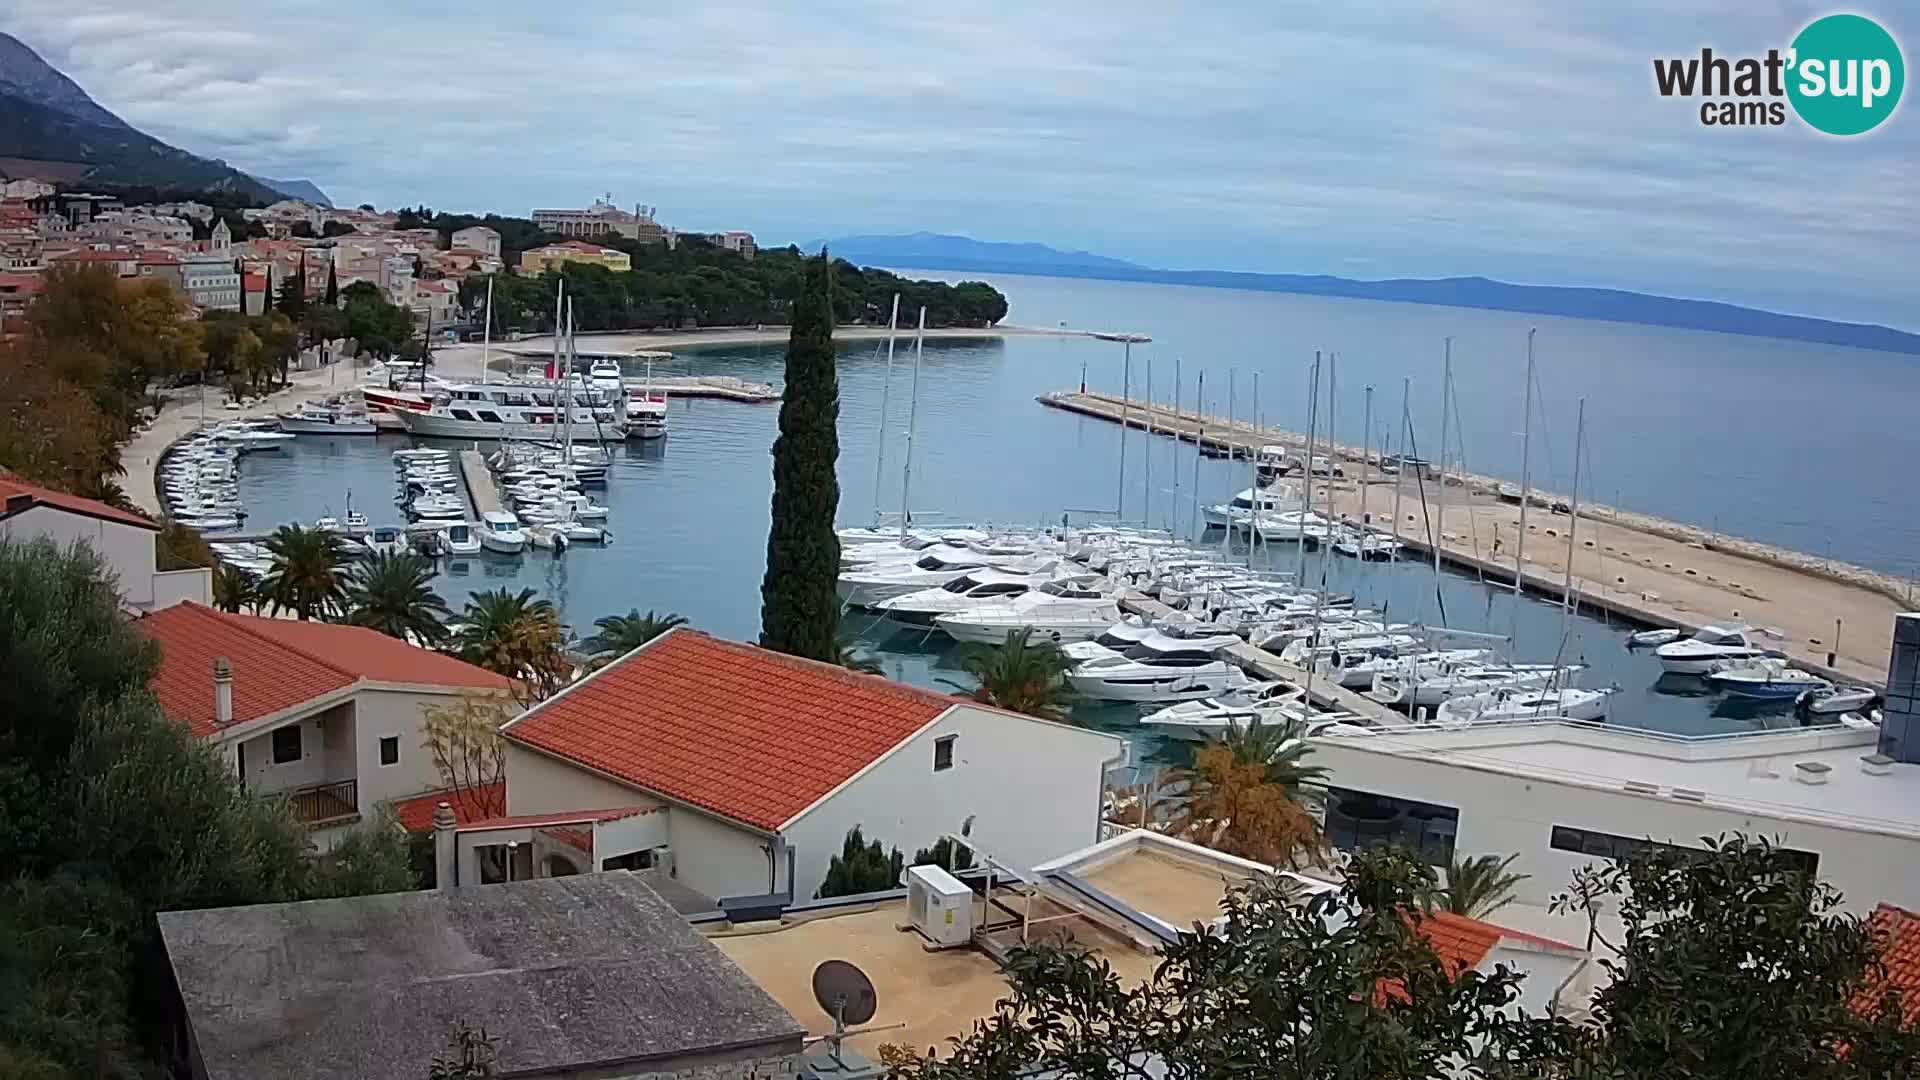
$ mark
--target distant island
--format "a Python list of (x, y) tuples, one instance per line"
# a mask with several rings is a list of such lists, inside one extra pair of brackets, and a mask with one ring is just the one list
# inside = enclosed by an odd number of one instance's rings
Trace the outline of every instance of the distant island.
[(861, 265), (984, 273), (1019, 273), (1075, 278), (1157, 283), (1439, 305), (1640, 324), (1811, 342), (1920, 355), (1920, 335), (1886, 327), (1783, 314), (1712, 301), (1681, 299), (1610, 289), (1520, 285), (1478, 277), (1419, 279), (1355, 280), (1336, 276), (1162, 270), (1080, 251), (1063, 251), (1035, 243), (994, 243), (955, 235), (919, 233), (903, 235), (860, 235), (825, 241), (835, 254)]

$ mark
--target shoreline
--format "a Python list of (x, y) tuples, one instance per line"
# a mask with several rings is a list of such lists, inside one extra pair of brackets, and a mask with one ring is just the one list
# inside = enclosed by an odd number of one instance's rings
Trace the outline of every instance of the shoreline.
[[(599, 348), (582, 348), (579, 353), (584, 357), (605, 350), (689, 349), (734, 345), (784, 344), (790, 336), (789, 326), (769, 324), (763, 326), (651, 331), (640, 330), (578, 331), (575, 336), (583, 343), (602, 343)], [(927, 339), (965, 340), (1016, 337), (1094, 337), (1096, 330), (1002, 325), (982, 328), (930, 328), (923, 333)], [(493, 343), (492, 348), (506, 353), (552, 352), (553, 335), (540, 335), (512, 341)], [(834, 340), (861, 341), (885, 340), (888, 328), (851, 324), (834, 328)], [(910, 343), (916, 331), (903, 327), (893, 332), (899, 342)], [(457, 348), (480, 348), (477, 343), (463, 342)], [(436, 356), (453, 347), (436, 348)]]

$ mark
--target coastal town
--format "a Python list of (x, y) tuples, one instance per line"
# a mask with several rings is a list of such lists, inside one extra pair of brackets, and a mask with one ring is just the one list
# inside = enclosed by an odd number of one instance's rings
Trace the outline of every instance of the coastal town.
[[(0, 41), (0, 237), (0, 863), (0, 1080), (604, 1079), (609, 1080), (1894, 1080), (1920, 1071), (1920, 565), (1902, 561), (1904, 509), (1856, 497), (1811, 526), (1800, 503), (1754, 512), (1744, 473), (1788, 474), (1760, 440), (1813, 442), (1811, 431), (1753, 430), (1693, 456), (1635, 454), (1670, 419), (1650, 401), (1608, 399), (1588, 373), (1642, 352), (1838, 371), (1893, 355), (1809, 338), (1639, 323), (1606, 306), (1575, 314), (1339, 295), (1148, 280), (1149, 267), (1051, 247), (1017, 270), (872, 255), (955, 239), (931, 233), (788, 244), (755, 191), (680, 212), (614, 198), (618, 176), (682, 205), (666, 163), (575, 180), (596, 198), (511, 212), (477, 174), (466, 205), (334, 205), (322, 189), (184, 153), (125, 125), (8, 33)], [(371, 199), (391, 187), (277, 166)], [(1890, 327), (1854, 326), (1849, 341), (1892, 342)], [(1731, 392), (1678, 411), (1731, 412)], [(784, 169), (825, 168), (786, 146)], [(1231, 203), (1231, 177), (1195, 196)]]

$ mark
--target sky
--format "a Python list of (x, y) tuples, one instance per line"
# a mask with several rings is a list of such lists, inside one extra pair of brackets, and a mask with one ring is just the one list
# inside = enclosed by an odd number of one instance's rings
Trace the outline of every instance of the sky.
[[(1515, 282), (1617, 287), (1920, 329), (1920, 102), (1909, 101), (1872, 135), (1838, 140), (1799, 126), (1722, 129), (1700, 125), (1696, 103), (1657, 97), (1653, 57), (1764, 54), (1831, 7), (1778, 0), (1570, 3), (1559, 0), (1346, 0), (1338, 4), (978, 3), (957, 7), (858, 2), (534, 5), (477, 0), (462, 5), (148, 0), (11, 0), (0, 22), (109, 108), (160, 139), (266, 176), (314, 179), (337, 202), (523, 214), (538, 206), (584, 206), (600, 195), (657, 206), (663, 223), (686, 230), (751, 229), (762, 244), (921, 230), (1086, 250), (1155, 266), (1403, 278), (1479, 274)], [(1851, 9), (1878, 19), (1920, 64), (1920, 6), (1880, 0)]]

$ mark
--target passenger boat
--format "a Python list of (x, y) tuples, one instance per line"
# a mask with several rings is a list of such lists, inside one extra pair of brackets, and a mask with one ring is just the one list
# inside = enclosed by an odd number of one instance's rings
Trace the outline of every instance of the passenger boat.
[[(567, 434), (583, 438), (624, 437), (624, 417), (617, 414), (614, 402), (594, 390), (578, 391), (565, 387), (518, 384), (453, 384), (435, 393), (426, 411), (400, 410), (395, 412), (406, 432), (417, 436), (480, 439), (555, 439)], [(568, 405), (569, 397), (585, 397), (585, 402), (577, 400)]]

